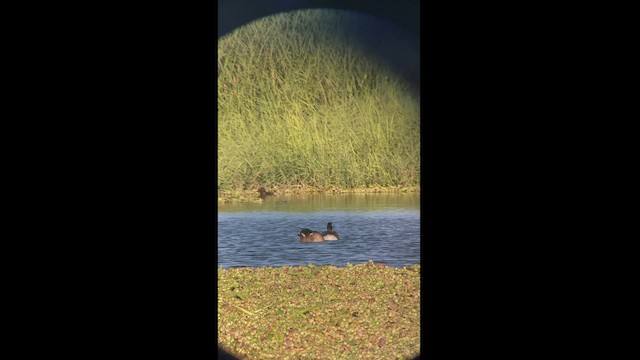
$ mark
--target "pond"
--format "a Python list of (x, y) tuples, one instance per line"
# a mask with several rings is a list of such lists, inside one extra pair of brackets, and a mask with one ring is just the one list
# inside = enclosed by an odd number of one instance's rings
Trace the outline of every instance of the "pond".
[[(313, 264), (344, 266), (348, 263), (359, 264), (370, 260), (394, 267), (402, 267), (420, 263), (420, 195), (415, 193), (402, 194), (367, 194), (286, 196), (269, 197), (260, 203), (218, 204), (218, 266), (224, 267), (292, 266)], [(326, 230), (327, 222), (332, 222), (334, 229), (340, 236), (340, 240), (317, 243), (300, 243), (297, 235), (302, 227), (322, 232)]]

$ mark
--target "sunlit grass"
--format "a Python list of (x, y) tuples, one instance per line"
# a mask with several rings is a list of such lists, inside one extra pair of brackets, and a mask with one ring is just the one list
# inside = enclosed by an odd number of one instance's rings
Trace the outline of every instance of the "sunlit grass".
[(344, 267), (308, 265), (295, 267), (218, 269), (218, 336), (219, 346), (243, 359), (298, 359), (302, 358), (319, 359), (411, 359), (420, 353), (420, 264), (398, 269), (370, 263)]
[(374, 186), (420, 186), (419, 102), (410, 92), (407, 84), (379, 63), (359, 50), (356, 42), (343, 31), (341, 25), (355, 15), (349, 12), (328, 10), (306, 10), (271, 16), (246, 25), (220, 39), (218, 45), (218, 193), (250, 188), (258, 184), (270, 187), (302, 185), (314, 187), (360, 188)]

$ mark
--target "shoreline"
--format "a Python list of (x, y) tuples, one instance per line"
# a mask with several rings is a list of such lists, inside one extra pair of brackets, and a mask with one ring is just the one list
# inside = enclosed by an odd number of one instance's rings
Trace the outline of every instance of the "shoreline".
[[(336, 187), (315, 187), (303, 185), (297, 185), (295, 186), (275, 186), (266, 190), (274, 193), (274, 197), (294, 195), (338, 195), (361, 194), (382, 194), (405, 193), (421, 193), (420, 186), (374, 186), (348, 189)], [(218, 191), (217, 195), (218, 199), (218, 204), (240, 203), (247, 202), (260, 202), (264, 200), (259, 197), (258, 190), (260, 186), (254, 186), (248, 189), (236, 190)]]
[(419, 262), (397, 267), (395, 266), (388, 265), (383, 262), (379, 262), (372, 260), (368, 260), (367, 262), (357, 263), (348, 263), (345, 265), (323, 264), (319, 264), (309, 263), (305, 265), (293, 265), (259, 266), (232, 266), (224, 267), (220, 264), (217, 269), (225, 271), (227, 270), (242, 269), (279, 269), (286, 268), (309, 267), (323, 267), (328, 266), (338, 268), (351, 268), (355, 266), (360, 266), (365, 265), (372, 264), (379, 267), (391, 268), (396, 269), (402, 269), (416, 266), (420, 267), (422, 265)]

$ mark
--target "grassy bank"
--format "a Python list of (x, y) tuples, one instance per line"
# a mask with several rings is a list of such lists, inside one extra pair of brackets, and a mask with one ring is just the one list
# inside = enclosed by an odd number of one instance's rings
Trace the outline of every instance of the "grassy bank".
[(242, 191), (260, 184), (269, 188), (303, 186), (317, 188), (357, 189), (374, 187), (419, 186), (420, 176), (419, 102), (409, 90), (409, 86), (373, 58), (359, 50), (358, 43), (343, 26), (355, 15), (348, 12), (329, 10), (305, 10), (263, 18), (241, 28), (218, 40), (218, 192)]
[[(420, 192), (420, 186), (386, 186), (388, 187), (375, 186), (355, 188), (343, 188), (334, 186), (324, 187), (317, 186), (315, 187), (297, 185), (299, 186), (282, 186), (268, 189), (275, 193), (275, 199), (285, 199), (289, 197), (298, 195), (327, 194), (337, 195), (340, 194), (377, 194), (400, 193), (416, 193)], [(251, 188), (242, 190), (218, 190), (218, 204), (250, 202), (262, 202), (256, 187)]]
[(324, 266), (318, 267), (313, 265), (297, 267), (218, 269), (218, 345), (242, 359), (394, 359), (412, 358), (420, 352), (420, 264), (398, 269), (370, 263), (345, 267)]

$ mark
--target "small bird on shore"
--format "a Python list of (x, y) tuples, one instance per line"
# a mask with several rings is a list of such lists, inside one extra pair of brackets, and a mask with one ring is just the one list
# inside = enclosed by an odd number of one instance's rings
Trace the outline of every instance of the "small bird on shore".
[(274, 193), (272, 192), (267, 192), (264, 187), (260, 187), (258, 191), (260, 193), (259, 197), (264, 200), (267, 196), (274, 196)]
[(339, 236), (337, 232), (333, 231), (333, 226), (331, 222), (330, 222), (328, 223), (327, 224), (327, 231), (322, 233), (324, 240), (339, 240)]
[(322, 234), (316, 231), (311, 230), (307, 228), (303, 228), (298, 234), (300, 238), (300, 242), (304, 243), (311, 242), (323, 242), (324, 240)]

